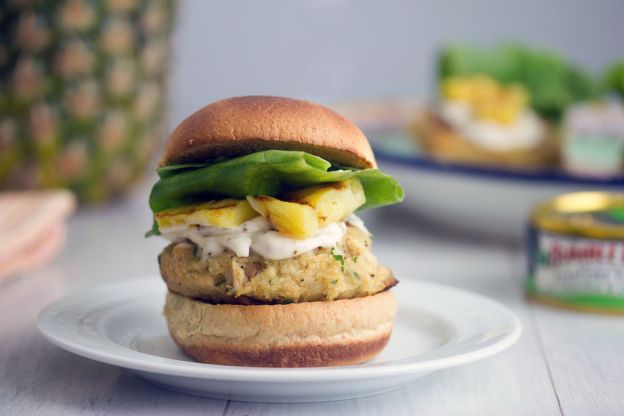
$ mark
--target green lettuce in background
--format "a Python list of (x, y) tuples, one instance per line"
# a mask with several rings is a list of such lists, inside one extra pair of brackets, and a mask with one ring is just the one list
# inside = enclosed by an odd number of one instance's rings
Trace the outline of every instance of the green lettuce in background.
[(614, 93), (618, 95), (622, 98), (624, 98), (624, 60), (619, 60), (621, 61), (614, 62), (606, 72), (604, 79), (605, 89), (609, 92)]
[[(226, 197), (243, 198), (249, 195), (260, 195), (275, 196), (285, 192), (321, 184), (346, 180), (356, 176), (361, 181), (366, 197), (366, 204), (359, 210), (401, 202), (404, 195), (402, 187), (390, 176), (376, 169), (358, 170), (336, 166), (321, 158), (305, 152), (294, 151), (270, 150), (250, 154), (229, 160), (203, 164), (174, 165), (158, 169), (160, 179), (152, 189), (149, 201), (151, 210), (155, 213), (165, 210), (204, 201)], [(148, 235), (159, 234), (158, 227), (155, 223)]]
[(490, 76), (503, 83), (518, 83), (526, 88), (531, 98), (531, 105), (537, 113), (549, 120), (556, 122), (560, 120), (566, 108), (572, 103), (598, 97), (601, 92), (600, 83), (587, 72), (567, 61), (555, 52), (530, 48), (517, 44), (508, 44), (493, 48), (480, 48), (465, 46), (452, 46), (444, 48), (440, 53), (438, 73), (439, 79), (455, 76), (482, 74)]

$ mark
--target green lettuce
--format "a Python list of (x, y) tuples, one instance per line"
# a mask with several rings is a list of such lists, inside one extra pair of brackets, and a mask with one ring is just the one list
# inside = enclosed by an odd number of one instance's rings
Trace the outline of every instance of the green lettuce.
[[(362, 184), (366, 197), (366, 203), (360, 210), (400, 202), (404, 196), (403, 188), (390, 176), (376, 169), (357, 170), (334, 165), (319, 157), (300, 151), (269, 150), (250, 154), (228, 160), (202, 164), (173, 165), (158, 169), (159, 180), (152, 189), (149, 200), (151, 210), (155, 213), (165, 210), (204, 201), (226, 197), (243, 198), (249, 195), (260, 195), (275, 196), (289, 191), (326, 183), (341, 181), (357, 177)], [(159, 234), (155, 223), (148, 235)]]
[(572, 103), (597, 97), (601, 93), (600, 83), (590, 74), (551, 51), (529, 48), (519, 44), (508, 44), (493, 48), (485, 49), (463, 46), (453, 46), (445, 48), (440, 55), (438, 73), (440, 79), (452, 76), (483, 74), (488, 75), (504, 83), (517, 83), (525, 87), (530, 95), (532, 108), (548, 120), (559, 121), (566, 108)]
[(624, 98), (624, 60), (620, 60), (613, 63), (608, 69), (604, 78), (605, 89), (609, 92), (618, 94), (620, 98)]

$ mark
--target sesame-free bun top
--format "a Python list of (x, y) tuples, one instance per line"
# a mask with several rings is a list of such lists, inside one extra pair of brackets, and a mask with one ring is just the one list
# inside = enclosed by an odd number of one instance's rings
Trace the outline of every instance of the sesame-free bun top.
[(280, 97), (264, 96), (244, 96), (226, 99), (209, 104), (191, 115), (181, 122), (171, 134), (166, 144), (160, 166), (187, 163), (199, 163), (218, 158), (232, 158), (263, 150), (298, 150), (310, 153), (342, 166), (364, 169), (376, 167), (376, 162), (371, 148), (366, 137), (354, 124), (330, 109), (308, 101)]

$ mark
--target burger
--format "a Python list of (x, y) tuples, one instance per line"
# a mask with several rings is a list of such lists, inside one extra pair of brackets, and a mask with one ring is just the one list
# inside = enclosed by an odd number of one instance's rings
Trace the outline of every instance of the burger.
[(172, 339), (190, 357), (203, 363), (264, 367), (308, 367), (350, 365), (368, 361), (384, 348), (390, 337), (397, 305), (391, 289), (397, 282), (389, 268), (379, 265), (371, 250), (371, 235), (355, 211), (400, 202), (404, 191), (393, 178), (379, 171), (371, 148), (364, 134), (352, 123), (331, 110), (311, 102), (280, 97), (248, 96), (223, 100), (207, 105), (187, 118), (169, 136), (158, 170), (159, 179), (149, 197), (155, 223), (147, 235), (160, 235), (171, 242), (158, 257), (162, 277), (168, 288), (164, 313)]

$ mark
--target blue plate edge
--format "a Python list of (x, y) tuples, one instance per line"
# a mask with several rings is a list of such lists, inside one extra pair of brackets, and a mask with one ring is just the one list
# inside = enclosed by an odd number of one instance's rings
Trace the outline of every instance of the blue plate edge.
[(375, 156), (379, 161), (392, 163), (412, 168), (449, 174), (463, 174), (500, 180), (500, 179), (527, 182), (543, 182), (582, 186), (617, 187), (624, 187), (624, 177), (612, 178), (606, 179), (573, 177), (557, 171), (551, 170), (536, 172), (509, 171), (500, 169), (456, 164), (445, 163), (422, 157), (408, 156), (401, 156), (387, 152), (374, 145), (372, 145)]

